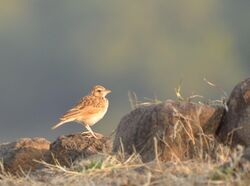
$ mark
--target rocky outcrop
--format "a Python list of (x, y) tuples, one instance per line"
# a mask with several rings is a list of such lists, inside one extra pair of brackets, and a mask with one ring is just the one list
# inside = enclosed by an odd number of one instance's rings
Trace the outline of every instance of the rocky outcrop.
[(80, 134), (81, 133), (77, 134), (72, 134), (64, 136), (64, 135), (57, 138), (57, 140), (50, 145), (50, 152), (51, 152), (54, 159), (58, 160), (58, 162), (62, 165), (68, 166), (72, 165), (72, 162), (82, 158), (87, 158), (92, 155), (99, 153), (109, 153), (111, 150), (111, 146), (112, 142), (111, 142), (110, 138), (104, 136), (96, 133), (97, 136), (98, 134), (98, 139), (94, 138), (90, 133), (86, 133)]
[(11, 143), (7, 143), (0, 145), (0, 158), (3, 163), (5, 171), (14, 174), (22, 175), (24, 173), (38, 169), (43, 167), (42, 163), (38, 163), (38, 161), (44, 161), (51, 164), (58, 162), (63, 166), (70, 166), (76, 160), (84, 159), (96, 154), (101, 153), (107, 153), (111, 152), (111, 139), (100, 134), (97, 134), (100, 139), (95, 139), (92, 135), (88, 133), (82, 134), (72, 134), (58, 137), (52, 144), (47, 140), (43, 138), (23, 138)]
[(168, 100), (159, 104), (154, 104), (137, 108), (122, 118), (118, 126), (112, 148), (112, 143), (111, 139), (100, 134), (96, 134), (100, 139), (96, 139), (89, 133), (64, 135), (59, 137), (52, 143), (43, 138), (23, 138), (14, 142), (0, 145), (0, 159), (4, 165), (5, 171), (15, 174), (32, 171), (43, 166), (35, 160), (42, 160), (49, 163), (59, 162), (62, 166), (70, 166), (77, 160), (88, 158), (93, 155), (100, 153), (110, 153), (112, 149), (114, 153), (121, 152), (129, 155), (135, 152), (139, 153), (145, 162), (158, 158), (163, 161), (166, 161), (174, 159), (183, 160), (206, 154), (213, 153), (214, 143), (210, 143), (211, 138), (213, 141), (215, 133), (218, 140), (233, 147), (240, 145), (246, 147), (243, 156), (243, 160), (250, 160), (250, 77), (237, 85), (233, 90), (227, 103), (228, 111), (221, 106), (214, 106), (181, 101), (183, 102)]
[(43, 138), (23, 138), (14, 142), (8, 143), (7, 143), (0, 145), (0, 158), (2, 159), (5, 170), (6, 171), (11, 173), (18, 174), (22, 172), (26, 172), (31, 171), (36, 169), (41, 165), (33, 160), (43, 160), (48, 159), (50, 142)]
[(228, 110), (224, 115), (220, 124), (220, 126), (216, 132), (219, 140), (227, 144), (234, 146), (239, 145), (237, 144), (242, 145), (246, 147), (250, 147), (250, 78), (248, 78), (236, 85), (231, 94), (227, 103), (228, 109)]
[(137, 108), (122, 118), (118, 126), (113, 146), (113, 152), (123, 151), (126, 154), (131, 154), (135, 151), (139, 153), (142, 157), (143, 161), (152, 161), (158, 154), (158, 158), (164, 161), (170, 160), (174, 158), (180, 159), (191, 158), (195, 156), (195, 151), (201, 147), (204, 153), (209, 147), (205, 145), (207, 141), (206, 137), (211, 134), (214, 134), (220, 122), (224, 109), (223, 107), (214, 107), (206, 105), (187, 102), (176, 102), (168, 99), (166, 102), (160, 104)]

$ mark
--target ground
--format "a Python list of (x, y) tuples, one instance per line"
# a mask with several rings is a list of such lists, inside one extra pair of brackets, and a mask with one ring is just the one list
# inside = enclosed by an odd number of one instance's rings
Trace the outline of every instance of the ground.
[(27, 186), (32, 185), (91, 185), (188, 185), (250, 185), (250, 167), (249, 162), (241, 160), (242, 148), (240, 147), (233, 151), (226, 147), (222, 147), (220, 154), (217, 150), (216, 158), (206, 157), (199, 158), (183, 161), (173, 159), (173, 161), (163, 162), (157, 159), (151, 162), (143, 163), (138, 155), (135, 154), (126, 158), (122, 155), (110, 155), (100, 154), (92, 156), (89, 160), (80, 160), (76, 162), (69, 168), (63, 167), (55, 160), (55, 164), (48, 164), (44, 162), (39, 162), (44, 168), (36, 171), (17, 176), (10, 175), (4, 171), (2, 175), (1, 174), (0, 185), (23, 185)]

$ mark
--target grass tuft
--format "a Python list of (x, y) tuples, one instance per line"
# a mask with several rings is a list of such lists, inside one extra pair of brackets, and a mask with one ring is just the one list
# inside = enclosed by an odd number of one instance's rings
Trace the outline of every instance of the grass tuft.
[[(15, 185), (74, 185), (144, 185), (146, 186), (153, 185), (226, 185), (230, 186), (237, 185), (249, 185), (250, 181), (250, 163), (246, 161), (242, 167), (242, 157), (244, 149), (240, 146), (233, 150), (228, 147), (218, 143), (213, 135), (206, 135), (199, 126), (198, 128), (198, 137), (193, 134), (195, 133), (190, 125), (192, 119), (184, 116), (176, 110), (175, 113), (177, 119), (173, 131), (168, 140), (158, 137), (154, 138), (156, 159), (148, 163), (143, 163), (139, 154), (135, 153), (128, 157), (122, 152), (115, 155), (103, 154), (94, 155), (87, 159), (82, 159), (75, 162), (69, 167), (65, 167), (60, 164), (58, 160), (54, 158), (53, 164), (42, 161), (34, 160), (41, 164), (43, 168), (34, 172), (25, 173), (21, 176), (15, 176), (10, 174), (5, 170), (2, 162), (0, 162), (0, 186)], [(188, 151), (186, 153), (187, 160), (181, 160), (177, 155), (175, 150), (167, 142), (171, 140), (182, 143), (182, 137), (179, 132), (183, 132), (187, 138), (184, 140), (189, 141), (189, 147), (192, 151), (193, 156), (189, 156)], [(159, 99), (148, 99), (144, 102), (140, 101), (134, 92), (129, 92), (129, 99), (132, 109), (142, 106), (160, 103)], [(162, 162), (159, 157), (157, 143), (160, 141), (165, 145), (169, 146), (168, 153), (172, 153), (170, 161)], [(189, 101), (197, 97), (202, 98), (202, 96), (195, 95), (188, 98), (184, 98), (181, 93), (181, 83), (176, 89), (177, 98), (181, 101)], [(249, 168), (245, 168), (247, 163)]]

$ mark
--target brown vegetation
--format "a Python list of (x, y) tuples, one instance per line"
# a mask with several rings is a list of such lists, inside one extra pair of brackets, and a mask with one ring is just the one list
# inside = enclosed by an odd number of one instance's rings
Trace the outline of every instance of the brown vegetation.
[[(162, 103), (141, 105), (123, 118), (118, 126), (113, 146), (113, 154), (111, 154), (111, 140), (99, 134), (97, 140), (87, 133), (81, 134), (74, 134), (60, 137), (49, 146), (49, 142), (44, 139), (25, 139), (0, 146), (0, 154), (3, 159), (1, 164), (0, 185), (116, 185), (249, 185), (250, 181), (249, 142), (249, 123), (250, 119), (249, 104), (250, 78), (240, 83), (233, 91), (225, 108), (223, 104), (215, 106), (209, 104), (193, 103), (189, 101), (167, 101)], [(235, 127), (239, 127), (243, 129), (235, 131)], [(221, 143), (222, 140), (227, 146)]]

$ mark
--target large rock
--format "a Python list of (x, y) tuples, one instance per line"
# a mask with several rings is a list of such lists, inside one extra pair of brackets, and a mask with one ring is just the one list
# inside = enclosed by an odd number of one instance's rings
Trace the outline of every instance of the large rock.
[(246, 160), (250, 161), (250, 146), (246, 148), (242, 157), (245, 159), (248, 159)]
[(165, 103), (137, 108), (122, 118), (118, 126), (113, 146), (113, 152), (123, 151), (126, 154), (131, 154), (135, 151), (141, 154), (143, 161), (150, 161), (155, 159), (155, 145), (157, 148), (157, 153), (160, 159), (164, 161), (171, 160), (172, 158), (185, 159), (194, 157), (197, 149), (202, 148), (204, 153), (209, 148), (206, 142), (210, 140), (205, 137), (207, 135), (214, 134), (220, 122), (224, 109), (223, 107), (214, 107), (206, 105), (186, 102), (178, 102), (167, 100)]
[(92, 155), (99, 153), (110, 152), (111, 150), (111, 139), (100, 134), (97, 134), (99, 138), (95, 139), (90, 133), (86, 133), (80, 134), (81, 133), (77, 134), (72, 134), (65, 136), (64, 135), (57, 138), (57, 140), (51, 144), (50, 148), (50, 152), (52, 153), (54, 159), (58, 160), (61, 165), (70, 166), (71, 166), (73, 162), (82, 158), (87, 158)]
[(250, 147), (250, 78), (248, 78), (236, 85), (232, 92), (230, 96), (227, 104), (228, 108), (228, 110), (224, 115), (217, 131), (218, 139), (219, 139), (223, 142), (230, 145), (235, 146), (239, 144), (248, 147)]
[(5, 170), (11, 173), (16, 174), (17, 174), (23, 171), (26, 172), (31, 171), (29, 170), (34, 170), (40, 166), (40, 164), (35, 162), (34, 160), (44, 160), (48, 158), (50, 142), (47, 140), (43, 138), (23, 138), (14, 142), (8, 143), (7, 143), (0, 145), (0, 159), (2, 159)]

